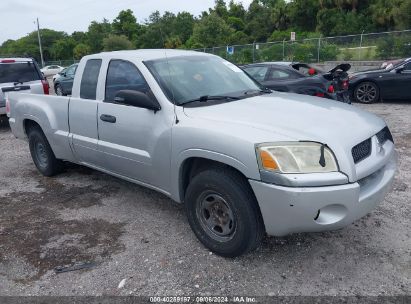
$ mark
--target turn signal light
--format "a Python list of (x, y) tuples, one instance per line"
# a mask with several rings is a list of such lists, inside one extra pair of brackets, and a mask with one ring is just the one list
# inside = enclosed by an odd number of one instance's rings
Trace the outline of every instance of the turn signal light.
[(272, 157), (267, 151), (260, 151), (260, 155), (263, 167), (263, 168), (271, 170), (277, 170), (278, 168), (278, 166), (276, 162)]

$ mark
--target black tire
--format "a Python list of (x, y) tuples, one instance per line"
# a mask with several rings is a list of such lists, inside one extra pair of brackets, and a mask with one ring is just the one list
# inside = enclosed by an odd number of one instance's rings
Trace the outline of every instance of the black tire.
[(60, 84), (56, 84), (58, 85), (55, 85), (55, 91), (56, 95), (61, 96), (66, 96), (66, 94), (64, 94), (64, 92)]
[[(190, 182), (187, 189), (185, 197), (185, 207), (189, 223), (193, 231), (202, 244), (213, 252), (224, 257), (236, 257), (246, 253), (255, 249), (260, 245), (265, 232), (263, 221), (256, 199), (249, 184), (245, 178), (235, 171), (228, 168), (213, 168), (198, 173)], [(212, 224), (213, 228), (207, 226), (214, 216), (218, 216), (218, 224)], [(204, 207), (204, 203), (212, 206), (210, 207)], [(220, 204), (223, 207), (219, 211)], [(220, 212), (221, 214), (215, 215)]]
[(380, 98), (380, 91), (378, 85), (373, 82), (365, 81), (360, 83), (355, 87), (355, 88), (353, 92), (353, 97), (356, 102), (360, 103), (369, 104), (378, 102)]
[(59, 173), (63, 170), (64, 166), (62, 161), (56, 158), (50, 146), (46, 137), (42, 131), (39, 127), (31, 127), (28, 131), (28, 135), (30, 151), (33, 161), (39, 171), (42, 175), (50, 177), (55, 175)]

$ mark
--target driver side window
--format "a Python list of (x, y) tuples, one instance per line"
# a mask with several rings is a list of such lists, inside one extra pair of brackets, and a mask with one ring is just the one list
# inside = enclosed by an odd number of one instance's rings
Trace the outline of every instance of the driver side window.
[(106, 83), (105, 96), (105, 101), (112, 102), (119, 91), (124, 90), (130, 90), (139, 91), (146, 94), (149, 90), (148, 85), (143, 77), (137, 68), (133, 63), (127, 61), (121, 60), (112, 60), (109, 64), (107, 75)]

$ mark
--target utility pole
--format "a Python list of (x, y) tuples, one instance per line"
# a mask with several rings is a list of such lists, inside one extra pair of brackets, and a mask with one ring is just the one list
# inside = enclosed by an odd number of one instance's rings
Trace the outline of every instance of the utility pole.
[(317, 62), (319, 63), (320, 61), (320, 57), (321, 41), (321, 35), (319, 39), (318, 40), (317, 58)]
[(253, 49), (252, 56), (253, 63), (255, 63), (255, 50), (256, 46), (255, 41), (254, 39), (253, 46), (252, 45)]
[(41, 59), (41, 66), (44, 67), (44, 61), (42, 48), (40, 32), (39, 20), (37, 17), (37, 26), (38, 40), (40, 53)]
[(361, 60), (362, 46), (363, 42), (363, 38), (364, 32), (366, 30), (363, 30), (360, 37), (360, 45), (358, 54), (358, 58), (359, 62)]

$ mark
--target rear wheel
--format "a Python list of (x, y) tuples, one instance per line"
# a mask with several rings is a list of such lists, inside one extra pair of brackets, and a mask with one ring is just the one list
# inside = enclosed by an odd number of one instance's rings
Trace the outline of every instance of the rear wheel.
[(379, 98), (379, 89), (378, 87), (375, 83), (371, 82), (361, 82), (354, 90), (354, 96), (353, 96), (356, 101), (362, 103), (373, 103), (378, 102)]
[(45, 176), (52, 176), (57, 174), (61, 172), (63, 168), (63, 162), (56, 158), (50, 146), (46, 137), (42, 131), (39, 127), (33, 127), (29, 129), (28, 134), (30, 151), (33, 161), (40, 172)]
[(258, 205), (250, 186), (245, 178), (238, 173), (232, 170), (223, 168), (213, 168), (199, 173), (193, 178), (189, 184), (185, 197), (185, 206), (188, 219), (191, 227), (199, 240), (208, 248), (212, 251), (222, 256), (229, 257), (235, 257), (243, 254), (255, 249), (260, 245), (264, 232), (264, 226)]

